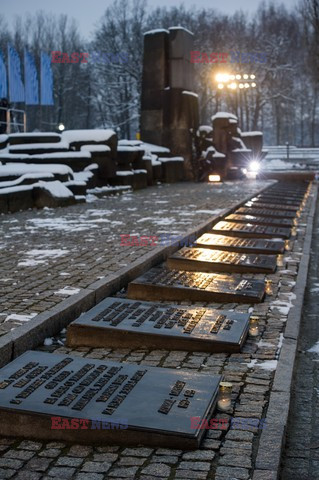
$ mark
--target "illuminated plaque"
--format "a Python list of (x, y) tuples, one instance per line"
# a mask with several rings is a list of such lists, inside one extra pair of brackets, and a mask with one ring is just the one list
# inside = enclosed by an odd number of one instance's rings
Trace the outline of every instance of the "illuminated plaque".
[(261, 209), (259, 208), (265, 209), (270, 208), (268, 209), (272, 210), (288, 211), (296, 213), (300, 209), (299, 207), (283, 204), (269, 203), (265, 201), (257, 200), (259, 201), (251, 201), (251, 200), (246, 203), (245, 203), (244, 207), (252, 208), (256, 208)]
[(178, 270), (184, 270), (200, 272), (213, 272), (262, 273), (273, 273), (276, 269), (276, 256), (251, 254), (243, 253), (228, 252), (216, 250), (211, 250), (200, 248), (192, 248), (184, 247), (176, 252), (167, 259), (167, 267)]
[[(83, 358), (28, 351), (0, 370), (0, 435), (22, 437), (30, 439), (67, 441), (89, 444), (95, 443), (99, 444), (150, 445), (157, 447), (188, 448), (197, 448), (205, 431), (191, 428), (191, 417), (196, 416), (209, 418), (215, 406), (221, 376), (174, 369), (168, 369), (104, 361), (88, 358)], [(57, 427), (65, 425), (63, 429)]]
[(249, 279), (234, 275), (228, 275), (170, 270), (164, 267), (155, 267), (150, 270), (135, 280), (129, 283), (128, 288), (128, 297), (132, 299), (148, 300), (189, 301), (219, 302), (258, 303), (262, 301), (265, 293), (265, 282), (262, 280)]
[(300, 206), (302, 202), (298, 200), (292, 200), (288, 199), (283, 196), (282, 198), (277, 197), (271, 194), (261, 194), (253, 198), (252, 201), (256, 201), (269, 202), (276, 204), (288, 205), (293, 206), (299, 207)]
[(235, 214), (246, 215), (252, 215), (262, 217), (271, 217), (280, 219), (282, 218), (293, 219), (296, 217), (295, 212), (291, 211), (273, 210), (266, 208), (254, 208), (253, 210), (250, 208), (241, 207), (234, 212)]
[(245, 340), (249, 326), (249, 314), (217, 310), (207, 307), (188, 307), (176, 305), (165, 305), (158, 303), (143, 302), (118, 298), (107, 298), (68, 326), (67, 337), (68, 346), (110, 347), (133, 348), (161, 348), (179, 350), (215, 352), (239, 352)]
[(242, 223), (246, 224), (248, 223), (252, 224), (256, 224), (281, 227), (280, 226), (289, 228), (293, 227), (293, 219), (282, 218), (278, 219), (278, 218), (260, 216), (250, 214), (248, 215), (243, 215), (235, 213), (229, 215), (225, 217), (225, 221), (228, 221), (238, 223)]
[(221, 235), (216, 235), (209, 233), (205, 233), (195, 241), (195, 247), (205, 248), (243, 253), (251, 253), (274, 254), (282, 254), (285, 250), (285, 244), (283, 240), (278, 240), (256, 239), (229, 237)]
[(232, 222), (220, 221), (212, 228), (212, 233), (216, 233), (230, 236), (236, 236), (246, 238), (252, 237), (267, 238), (282, 238), (286, 239), (290, 237), (290, 229), (286, 228), (267, 226), (260, 225), (247, 223), (248, 224), (244, 224), (236, 223)]

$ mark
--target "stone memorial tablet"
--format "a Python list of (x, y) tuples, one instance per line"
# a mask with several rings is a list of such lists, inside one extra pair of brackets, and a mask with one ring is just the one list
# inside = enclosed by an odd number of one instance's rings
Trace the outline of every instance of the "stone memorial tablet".
[(264, 273), (274, 273), (276, 269), (277, 260), (275, 255), (263, 255), (229, 252), (224, 252), (216, 250), (211, 250), (199, 248), (194, 248), (184, 247), (176, 252), (167, 259), (167, 266), (172, 269), (202, 272), (211, 272)]
[(246, 205), (243, 206), (250, 208), (256, 208), (261, 209), (259, 208), (265, 209), (269, 208), (271, 210), (288, 211), (296, 213), (300, 210), (300, 208), (295, 206), (285, 205), (270, 203), (263, 201), (251, 201), (251, 200), (244, 204)]
[(0, 370), (0, 436), (13, 436), (42, 440), (51, 439), (64, 442), (136, 445), (144, 444), (148, 446), (182, 448), (197, 448), (205, 430), (191, 429), (191, 417), (198, 416), (205, 418), (210, 416), (215, 406), (221, 376), (180, 370), (110, 362), (87, 358), (83, 358), (29, 351), (24, 354)]
[(240, 276), (216, 274), (170, 270), (164, 267), (156, 267), (151, 269), (143, 275), (128, 284), (128, 297), (132, 299), (180, 301), (217, 302), (224, 303), (228, 302), (249, 303), (258, 303), (262, 301), (265, 293), (265, 284), (264, 280), (247, 279)]
[(281, 198), (276, 197), (270, 194), (269, 195), (263, 194), (261, 194), (256, 197), (253, 198), (252, 201), (256, 201), (269, 202), (276, 204), (299, 207), (300, 206), (302, 202), (294, 200), (289, 200), (283, 197)]
[(248, 224), (246, 223), (272, 226), (292, 228), (294, 224), (293, 220), (285, 218), (277, 218), (260, 216), (250, 214), (248, 215), (243, 215), (235, 213), (229, 215), (225, 217), (225, 221), (228, 221), (237, 223), (241, 223)]
[(216, 310), (206, 307), (187, 307), (175, 305), (167, 305), (123, 299), (108, 298), (83, 315), (69, 326), (67, 332), (67, 344), (72, 347), (79, 346), (100, 347), (143, 348), (162, 348), (176, 350), (215, 352), (239, 352), (245, 340), (249, 327), (249, 314)]
[(281, 218), (294, 219), (296, 216), (294, 212), (292, 211), (273, 210), (266, 208), (256, 208), (254, 209), (242, 207), (233, 212), (236, 214), (247, 215), (253, 215), (261, 217), (271, 217), (281, 219)]
[(248, 239), (224, 236), (222, 235), (216, 235), (208, 233), (205, 233), (196, 240), (194, 246), (201, 248), (205, 248), (228, 251), (243, 253), (281, 254), (285, 252), (285, 244), (283, 240), (252, 239)]
[(212, 233), (217, 233), (231, 236), (235, 236), (245, 238), (253, 237), (258, 238), (282, 238), (286, 239), (290, 237), (290, 229), (286, 228), (266, 226), (253, 224), (244, 224), (236, 223), (232, 222), (220, 221), (212, 228)]
[(267, 191), (283, 193), (289, 193), (292, 195), (301, 195), (306, 193), (309, 187), (309, 185), (299, 185), (295, 183), (294, 185), (286, 185), (280, 184), (274, 185), (268, 188)]

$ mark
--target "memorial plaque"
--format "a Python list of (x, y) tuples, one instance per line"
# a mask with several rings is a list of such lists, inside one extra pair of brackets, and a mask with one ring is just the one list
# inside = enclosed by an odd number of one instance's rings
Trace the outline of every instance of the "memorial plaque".
[(168, 305), (113, 298), (108, 298), (84, 314), (69, 326), (67, 332), (67, 344), (72, 347), (79, 346), (100, 347), (161, 348), (179, 350), (215, 352), (239, 352), (245, 340), (249, 327), (249, 314), (216, 310), (206, 307), (189, 307), (174, 305)]
[(292, 219), (293, 220), (296, 216), (294, 212), (292, 211), (273, 210), (264, 208), (254, 208), (253, 210), (250, 208), (241, 207), (234, 212), (235, 214), (246, 215), (253, 215), (261, 217), (269, 217), (281, 219), (282, 218)]
[(143, 275), (128, 284), (128, 297), (132, 299), (153, 300), (184, 301), (183, 300), (203, 302), (219, 302), (258, 303), (262, 301), (265, 293), (265, 284), (263, 280), (247, 279), (240, 276), (170, 270), (164, 267), (156, 267), (151, 269)]
[(211, 272), (264, 273), (275, 273), (277, 260), (275, 255), (263, 255), (229, 252), (196, 248), (183, 247), (168, 258), (167, 262), (167, 266), (172, 269), (202, 272)]
[(300, 206), (302, 202), (294, 200), (288, 200), (283, 197), (284, 198), (278, 198), (270, 194), (269, 195), (263, 194), (262, 194), (255, 197), (250, 201), (253, 201), (270, 202), (274, 204), (278, 204), (286, 206), (291, 206), (300, 207)]
[(300, 208), (295, 206), (277, 204), (259, 201), (251, 201), (251, 200), (246, 203), (245, 203), (244, 207), (252, 208), (256, 208), (261, 209), (259, 208), (265, 209), (269, 208), (271, 210), (288, 211), (296, 213), (300, 210)]
[[(198, 416), (205, 418), (210, 416), (215, 406), (221, 376), (180, 370), (110, 362), (87, 358), (83, 358), (29, 351), (24, 354), (0, 370), (0, 436), (13, 436), (42, 440), (51, 439), (81, 443), (147, 445), (180, 448), (198, 448), (204, 430), (191, 429), (191, 417)], [(62, 429), (57, 426), (65, 425)]]
[(298, 194), (294, 195), (288, 192), (289, 193), (284, 192), (268, 191), (263, 192), (262, 195), (269, 196), (273, 196), (274, 198), (285, 199), (293, 201), (302, 202), (305, 197), (305, 195), (303, 194)]
[(195, 241), (195, 246), (201, 248), (206, 248), (218, 250), (231, 251), (241, 253), (247, 253), (277, 254), (282, 254), (285, 250), (285, 245), (284, 241), (280, 240), (254, 239), (248, 239), (224, 236), (205, 233)]
[(258, 238), (282, 238), (286, 239), (290, 237), (290, 229), (286, 228), (267, 226), (260, 225), (247, 223), (248, 224), (244, 224), (236, 223), (232, 222), (220, 221), (212, 228), (212, 233), (214, 233), (245, 238), (253, 237)]
[(285, 218), (275, 219), (272, 217), (268, 217), (253, 215), (251, 214), (247, 215), (243, 215), (235, 213), (229, 215), (225, 217), (225, 221), (228, 221), (237, 223), (241, 223), (248, 224), (246, 223), (272, 226), (292, 228), (294, 224), (293, 220)]

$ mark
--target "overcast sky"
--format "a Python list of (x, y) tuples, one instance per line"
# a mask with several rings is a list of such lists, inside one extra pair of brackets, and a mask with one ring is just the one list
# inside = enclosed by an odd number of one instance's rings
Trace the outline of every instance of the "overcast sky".
[[(78, 22), (81, 33), (84, 37), (89, 38), (90, 32), (92, 32), (95, 24), (104, 12), (107, 6), (112, 4), (114, 0), (88, 0), (85, 2), (79, 2), (79, 0), (55, 0), (51, 1), (43, 0), (0, 0), (0, 12), (9, 20), (9, 25), (16, 14), (23, 15), (27, 13), (33, 13), (40, 10), (57, 14), (63, 13), (75, 18)], [(190, 7), (194, 5), (198, 7), (209, 7), (216, 8), (224, 13), (232, 13), (236, 10), (241, 9), (248, 12), (254, 12), (259, 2), (258, 0), (184, 0), (183, 2), (174, 0), (149, 0), (148, 3), (149, 8), (159, 6), (174, 6), (184, 3), (186, 7)], [(296, 4), (296, 0), (285, 0), (279, 1), (275, 0), (274, 3), (283, 3), (288, 8), (293, 8)]]

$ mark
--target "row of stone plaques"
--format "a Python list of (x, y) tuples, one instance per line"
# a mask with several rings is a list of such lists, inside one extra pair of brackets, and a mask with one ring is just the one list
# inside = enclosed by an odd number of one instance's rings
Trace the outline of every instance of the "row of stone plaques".
[(83, 358), (28, 351), (0, 370), (0, 436), (15, 436), (33, 439), (65, 441), (89, 444), (105, 444), (144, 445), (189, 449), (197, 448), (205, 431), (192, 428), (191, 417), (210, 418), (216, 403), (220, 376), (202, 374), (192, 371), (177, 370), (102, 361), (89, 358)]
[[(190, 372), (121, 364), (35, 352), (28, 352), (0, 370), (0, 434), (23, 436), (27, 438), (46, 439), (90, 443), (141, 444), (179, 448), (197, 448), (204, 431), (191, 429), (191, 416), (209, 418), (214, 408), (221, 377)], [(214, 310), (208, 307), (189, 307), (143, 302), (139, 300), (178, 300), (257, 303), (262, 301), (265, 289), (264, 281), (235, 276), (199, 273), (156, 267), (129, 284), (128, 297), (139, 301), (111, 298), (105, 300), (70, 325), (67, 335), (68, 345), (73, 346), (151, 348), (163, 348), (213, 352), (238, 352), (244, 343), (249, 327), (249, 314)], [(275, 258), (272, 254), (283, 253), (284, 241), (241, 238), (247, 236), (288, 238), (289, 229), (270, 224), (239, 225), (234, 222), (223, 222), (235, 226), (230, 237), (208, 233), (199, 238), (195, 249), (184, 248), (171, 257), (168, 262), (171, 267), (185, 268), (216, 269), (236, 271), (272, 272), (275, 268)], [(250, 209), (265, 201), (266, 197), (257, 197), (257, 202), (246, 206)], [(297, 212), (293, 201), (284, 212)], [(80, 429), (58, 428), (64, 425), (80, 425)], [(277, 211), (277, 202), (273, 208)], [(242, 233), (235, 234), (236, 229)]]

